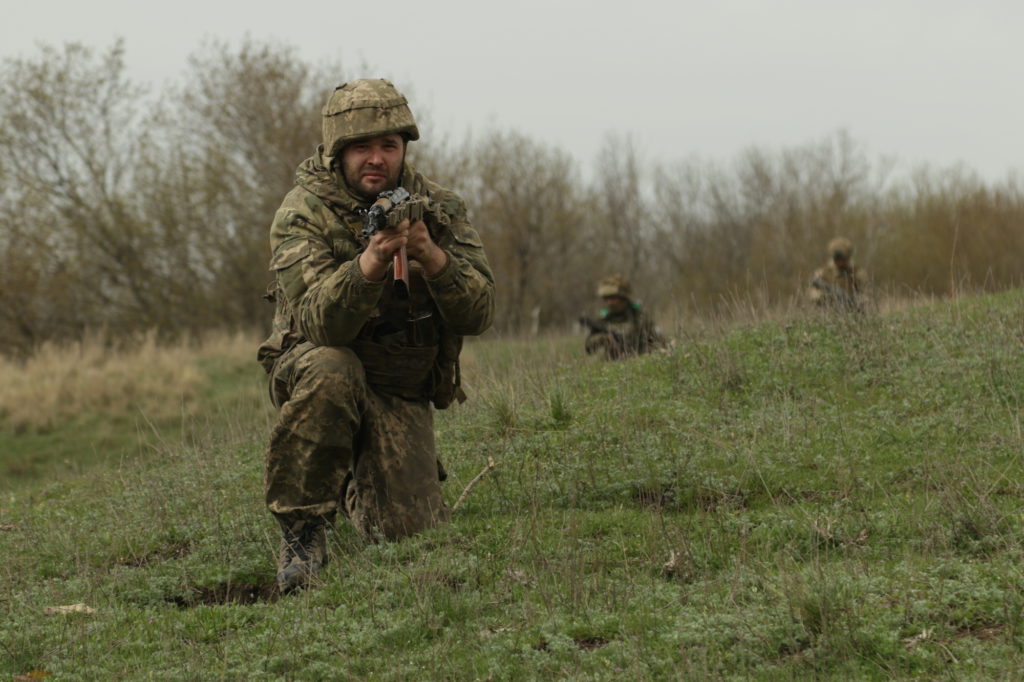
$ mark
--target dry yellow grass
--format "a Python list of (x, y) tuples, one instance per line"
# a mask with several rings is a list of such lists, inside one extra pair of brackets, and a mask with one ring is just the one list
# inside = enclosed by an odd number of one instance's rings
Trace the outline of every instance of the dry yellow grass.
[(220, 332), (207, 335), (200, 345), (196, 346), (191, 352), (201, 358), (217, 358), (254, 366), (256, 362), (256, 350), (263, 338), (256, 334)]
[[(135, 343), (116, 350), (103, 335), (95, 334), (73, 344), (43, 344), (27, 361), (20, 363), (0, 359), (0, 414), (5, 425), (18, 431), (47, 429), (59, 421), (83, 414), (95, 414), (107, 417), (140, 416), (150, 419), (162, 419), (189, 412), (205, 379), (197, 364), (197, 351), (184, 344), (160, 345), (153, 334), (144, 335)], [(228, 345), (228, 339), (217, 342)]]

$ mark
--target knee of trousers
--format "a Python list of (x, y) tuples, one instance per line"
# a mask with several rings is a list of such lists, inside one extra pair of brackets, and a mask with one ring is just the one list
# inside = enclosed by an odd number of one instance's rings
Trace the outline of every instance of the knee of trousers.
[(354, 398), (361, 403), (365, 400), (367, 388), (364, 368), (360, 359), (349, 347), (323, 346), (311, 349), (296, 362), (293, 397), (296, 393), (309, 391), (317, 395), (318, 399), (337, 405), (346, 404)]

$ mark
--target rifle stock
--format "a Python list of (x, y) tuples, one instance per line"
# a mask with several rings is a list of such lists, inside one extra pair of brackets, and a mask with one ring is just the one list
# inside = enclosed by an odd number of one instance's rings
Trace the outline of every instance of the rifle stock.
[(395, 253), (393, 263), (394, 280), (393, 284), (396, 294), (400, 299), (405, 300), (409, 299), (409, 267), (406, 247), (402, 246), (399, 251)]

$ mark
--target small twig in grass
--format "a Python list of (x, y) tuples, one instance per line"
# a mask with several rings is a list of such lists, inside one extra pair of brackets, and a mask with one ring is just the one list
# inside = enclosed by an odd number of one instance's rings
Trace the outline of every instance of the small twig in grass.
[(493, 458), (489, 457), (488, 462), (484, 469), (471, 480), (467, 485), (460, 496), (454, 504), (452, 508), (453, 513), (457, 509), (466, 498), (473, 488), (478, 484), (481, 479), (493, 470), (497, 466)]

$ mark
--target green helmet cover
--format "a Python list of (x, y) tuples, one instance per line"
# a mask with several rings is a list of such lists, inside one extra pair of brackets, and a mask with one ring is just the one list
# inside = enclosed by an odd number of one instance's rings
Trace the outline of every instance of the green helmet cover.
[(399, 92), (390, 81), (383, 79), (359, 79), (342, 84), (335, 89), (322, 109), (323, 142), (325, 156), (335, 157), (345, 145), (356, 140), (391, 134), (401, 134), (408, 140), (418, 140), (419, 132), (406, 98)]

